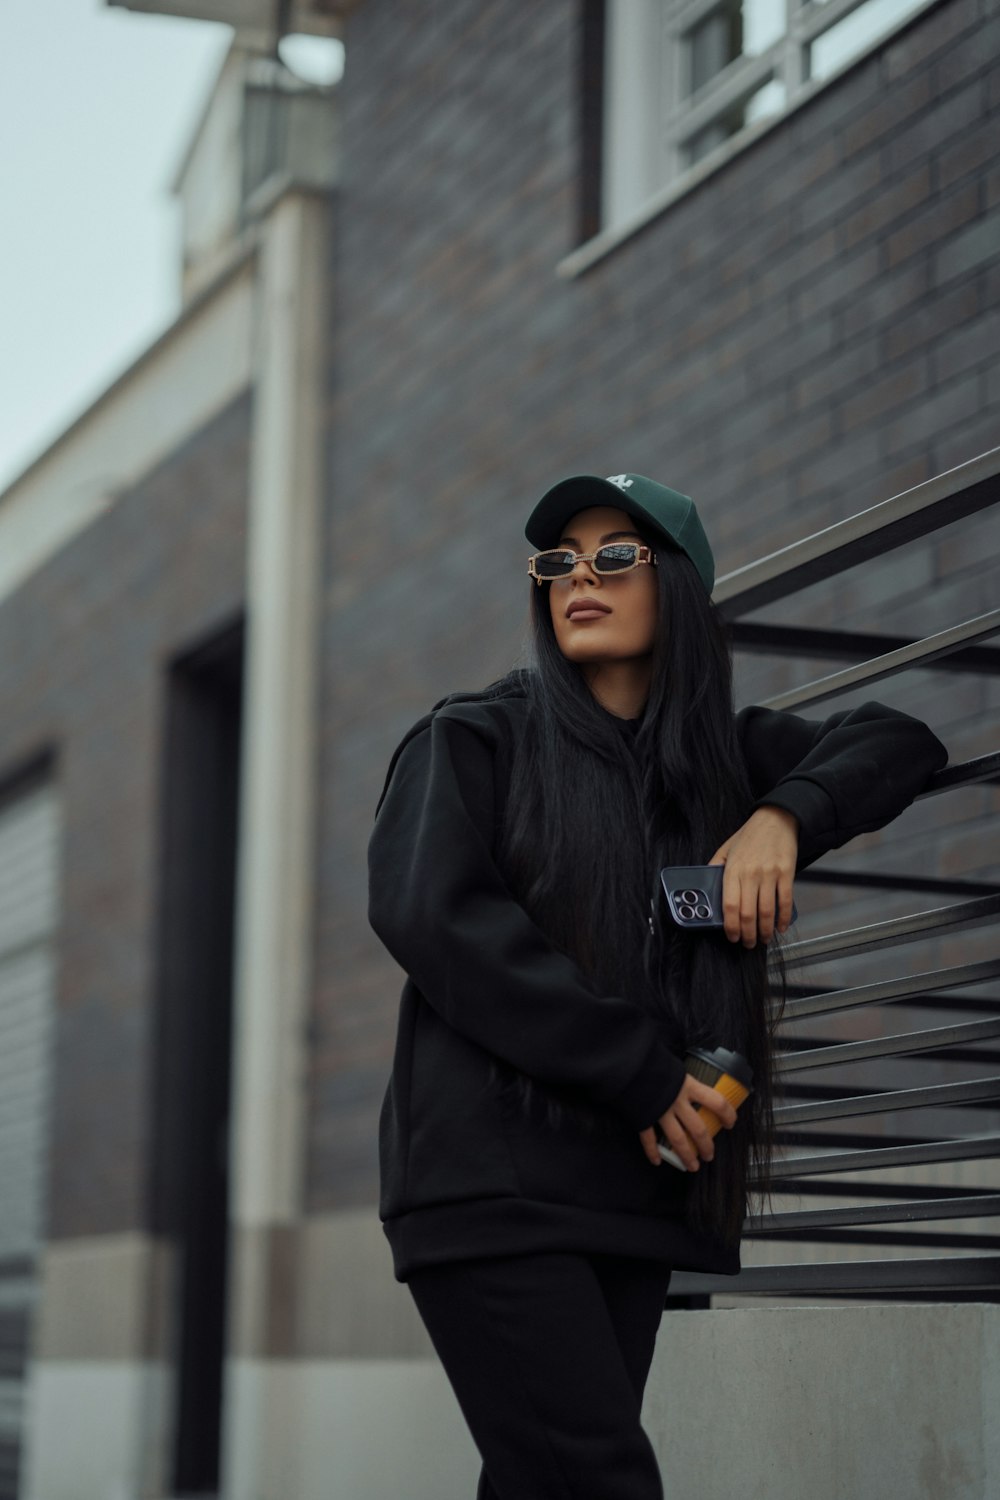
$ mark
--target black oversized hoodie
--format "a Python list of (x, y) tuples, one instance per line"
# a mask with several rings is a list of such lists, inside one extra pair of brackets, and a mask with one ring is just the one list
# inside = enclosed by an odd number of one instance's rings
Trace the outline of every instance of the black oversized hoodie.
[[(380, 1213), (400, 1282), (416, 1268), (463, 1258), (551, 1250), (605, 1251), (666, 1261), (675, 1267), (736, 1274), (740, 1252), (685, 1224), (684, 1205), (693, 1177), (648, 1162), (638, 1136), (670, 1107), (684, 1079), (683, 1063), (666, 1045), (658, 1021), (626, 996), (599, 994), (573, 960), (555, 948), (508, 889), (495, 862), (513, 756), (515, 717), (528, 712), (524, 687), (515, 675), (480, 693), (452, 693), (411, 726), (391, 758), (369, 846), (369, 921), (405, 974), (393, 1064), (379, 1119)], [(947, 749), (923, 722), (876, 701), (818, 721), (758, 706), (743, 708), (735, 718), (757, 805), (775, 805), (794, 813), (800, 824), (796, 872), (858, 834), (889, 824), (947, 761)], [(569, 1088), (603, 1117), (601, 1131), (586, 1130), (575, 1115), (526, 1114), (515, 1085), (520, 1072), (543, 1090)], [(634, 734), (640, 720), (616, 719), (624, 734)]]

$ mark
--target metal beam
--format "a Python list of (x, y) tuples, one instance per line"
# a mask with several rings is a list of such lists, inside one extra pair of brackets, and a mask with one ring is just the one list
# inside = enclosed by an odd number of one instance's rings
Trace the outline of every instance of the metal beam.
[(776, 1061), (777, 1071), (783, 1074), (798, 1073), (809, 1069), (854, 1063), (884, 1056), (901, 1056), (911, 1053), (936, 1050), (1000, 1036), (1000, 1015), (987, 1020), (956, 1024), (894, 1035), (839, 1044), (821, 1045), (780, 1054)]
[(913, 1291), (936, 1288), (948, 1291), (965, 1287), (1000, 1289), (1000, 1256), (972, 1256), (924, 1259), (899, 1258), (890, 1260), (747, 1267), (735, 1276), (713, 1276), (700, 1273), (676, 1271), (671, 1278), (670, 1296), (751, 1293), (812, 1293), (849, 1291), (877, 1293), (889, 1289)]
[(760, 706), (787, 711), (825, 701), (851, 689), (862, 688), (909, 669), (925, 667), (933, 661), (947, 658), (952, 652), (962, 649), (967, 642), (984, 639), (1000, 632), (1000, 608), (952, 627), (836, 673), (807, 682), (785, 692), (760, 700)]
[(930, 1086), (834, 1099), (826, 1098), (812, 1103), (777, 1106), (774, 1111), (775, 1123), (787, 1129), (816, 1120), (859, 1117), (864, 1115), (927, 1107), (945, 1107), (977, 1101), (1000, 1100), (1000, 1077), (995, 1076), (968, 1082)]
[[(749, 654), (760, 654), (775, 657), (844, 660), (861, 662), (914, 645), (913, 638), (868, 632), (813, 628), (736, 619), (728, 624), (728, 635), (734, 649)], [(1000, 675), (1000, 649), (980, 646), (968, 646), (953, 651), (945, 657), (938, 657), (922, 662), (920, 666), (944, 671), (991, 675)]]
[[(953, 1141), (923, 1143), (917, 1146), (902, 1146), (860, 1151), (832, 1152), (811, 1156), (802, 1155), (775, 1159), (771, 1165), (771, 1175), (773, 1179), (819, 1174), (862, 1171), (885, 1167), (900, 1167), (946, 1161), (962, 1161), (1000, 1156), (1000, 1135), (968, 1137)], [(750, 1187), (760, 1186), (754, 1180)]]
[(911, 1222), (952, 1218), (959, 1219), (1000, 1215), (1000, 1194), (984, 1194), (942, 1200), (938, 1199), (912, 1200), (896, 1203), (829, 1209), (780, 1212), (761, 1218), (748, 1217), (744, 1222), (744, 1233), (756, 1237), (787, 1230), (812, 1230), (830, 1227)]
[[(960, 877), (925, 876), (899, 872), (882, 872), (813, 866), (799, 872), (794, 879), (799, 883), (950, 895), (969, 898), (1000, 893), (1000, 883)], [(1000, 773), (1000, 752), (997, 753), (997, 769)]]
[[(828, 1014), (853, 1008), (905, 1000), (922, 1000), (934, 991), (956, 986), (977, 984), (1000, 975), (1000, 958), (904, 976), (838, 990), (824, 991), (788, 1001), (784, 1008), (783, 1023), (800, 1019), (805, 1016)], [(943, 1002), (950, 997), (938, 996)]]
[[(1000, 893), (916, 913), (789, 944), (785, 950), (788, 960), (798, 965), (810, 964), (830, 957), (869, 952), (885, 947), (921, 940), (926, 937), (942, 937), (994, 922), (1000, 913)], [(983, 979), (994, 977), (994, 969), (980, 974)]]
[(1000, 496), (1000, 448), (994, 448), (913, 488), (723, 576), (713, 589), (713, 600), (727, 620), (737, 618), (874, 557), (878, 557), (996, 503)]
[(1000, 779), (1000, 751), (993, 751), (971, 760), (950, 765), (933, 774), (914, 800), (918, 800), (950, 790), (958, 786), (987, 783)]

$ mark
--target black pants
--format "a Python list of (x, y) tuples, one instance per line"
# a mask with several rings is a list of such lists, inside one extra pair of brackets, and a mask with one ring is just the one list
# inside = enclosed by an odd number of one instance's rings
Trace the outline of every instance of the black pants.
[(475, 1500), (662, 1500), (663, 1490), (655, 1454), (640, 1421), (641, 1401), (670, 1278), (667, 1265), (625, 1257), (554, 1252), (458, 1262), (414, 1271), (407, 1282), (484, 1463)]

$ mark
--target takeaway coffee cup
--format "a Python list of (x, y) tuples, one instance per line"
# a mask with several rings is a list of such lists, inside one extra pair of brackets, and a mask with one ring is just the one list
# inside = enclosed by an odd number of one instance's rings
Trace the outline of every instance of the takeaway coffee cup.
[[(720, 1047), (713, 1050), (693, 1048), (685, 1055), (685, 1068), (688, 1073), (717, 1090), (738, 1109), (752, 1089), (752, 1070), (746, 1058), (739, 1053)], [(707, 1107), (696, 1103), (692, 1106), (701, 1113), (710, 1135), (715, 1136), (722, 1127), (719, 1118)], [(688, 1171), (682, 1159), (668, 1146), (659, 1141), (657, 1149), (663, 1159), (682, 1171)]]

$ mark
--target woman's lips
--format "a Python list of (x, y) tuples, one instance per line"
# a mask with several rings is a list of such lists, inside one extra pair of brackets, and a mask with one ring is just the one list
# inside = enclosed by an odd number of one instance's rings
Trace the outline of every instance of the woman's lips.
[(566, 609), (566, 617), (571, 620), (576, 618), (585, 619), (592, 619), (612, 612), (610, 607), (597, 598), (577, 597), (570, 601)]

